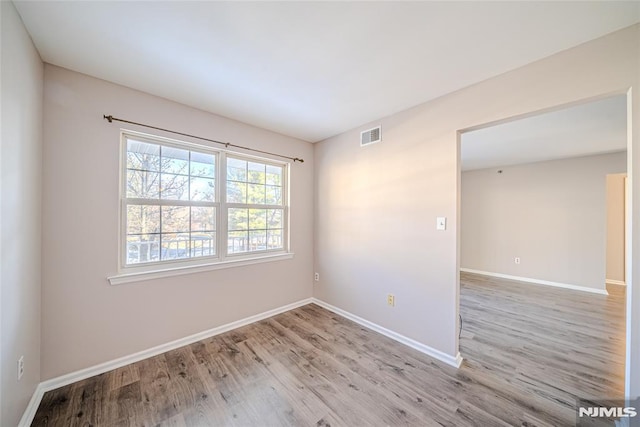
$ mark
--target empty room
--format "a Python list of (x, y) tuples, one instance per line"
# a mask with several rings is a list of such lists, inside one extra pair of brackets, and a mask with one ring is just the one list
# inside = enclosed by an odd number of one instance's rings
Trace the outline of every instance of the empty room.
[(370, 2), (10, 1), (1, 1), (0, 282), (0, 426), (512, 426), (632, 425), (640, 419), (640, 222), (640, 139), (640, 2)]

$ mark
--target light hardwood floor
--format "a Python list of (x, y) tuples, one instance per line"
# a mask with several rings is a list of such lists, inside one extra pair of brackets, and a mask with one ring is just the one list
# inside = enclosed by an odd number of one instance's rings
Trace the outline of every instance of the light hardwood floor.
[(465, 360), (460, 370), (450, 367), (315, 305), (309, 305), (83, 381), (46, 393), (34, 419), (33, 426), (340, 426), (439, 426), (506, 426), (558, 426), (575, 424), (575, 397), (615, 397), (623, 395), (624, 355), (624, 296), (604, 296), (464, 274), (461, 280), (461, 312), (464, 324), (459, 347)]

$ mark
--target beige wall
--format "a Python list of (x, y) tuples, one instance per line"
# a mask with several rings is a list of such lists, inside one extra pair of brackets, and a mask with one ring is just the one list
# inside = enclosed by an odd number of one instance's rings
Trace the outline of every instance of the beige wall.
[[(45, 65), (44, 144), (42, 363), (43, 380), (117, 358), (309, 297), (312, 293), (312, 204), (313, 150), (311, 144), (253, 127), (54, 66)], [(306, 161), (291, 166), (291, 245), (295, 259), (113, 286), (105, 279), (117, 273), (118, 253), (118, 233), (119, 125), (102, 120), (103, 113), (114, 116), (302, 158)]]
[[(0, 4), (1, 16), (1, 85), (2, 98), (1, 117), (0, 174), (1, 189), (0, 212), (1, 259), (0, 288), (0, 333), (0, 373), (1, 381), (0, 394), (1, 406), (0, 426), (16, 426), (40, 379), (40, 359), (41, 227), (41, 197), (43, 64), (12, 3), (3, 0)], [(24, 355), (25, 373), (21, 380), (17, 382), (17, 359)]]
[[(470, 269), (548, 281), (601, 290), (605, 290), (605, 279), (607, 243), (607, 174), (626, 171), (626, 152), (612, 154), (575, 158), (463, 172), (461, 186), (461, 267)], [(514, 257), (520, 257), (520, 264), (515, 264)], [(466, 147), (463, 135), (462, 150)]]
[(606, 266), (606, 279), (612, 281), (621, 282), (625, 282), (625, 187), (626, 173), (608, 175), (606, 181), (607, 203), (607, 227)]
[[(453, 356), (457, 353), (458, 271), (458, 131), (512, 117), (614, 92), (623, 93), (633, 86), (637, 94), (640, 75), (640, 27), (636, 25), (408, 110), (367, 124), (316, 144), (315, 186), (315, 263), (321, 279), (314, 289), (315, 297)], [(636, 318), (632, 331), (634, 394), (640, 394), (640, 322)], [(359, 132), (378, 124), (382, 125), (382, 142), (363, 148), (358, 147)], [(640, 233), (634, 233), (634, 268), (640, 267)], [(633, 128), (640, 129), (639, 116), (639, 95), (634, 100)], [(435, 231), (437, 216), (448, 217), (448, 231)], [(640, 316), (640, 290), (633, 298), (633, 315)], [(388, 292), (396, 295), (396, 308), (386, 306), (385, 296)], [(634, 200), (640, 199), (640, 179), (634, 186)], [(638, 165), (638, 153), (634, 151), (631, 158)], [(634, 201), (634, 210), (640, 213), (640, 203)], [(634, 147), (640, 144), (636, 133), (633, 141)]]

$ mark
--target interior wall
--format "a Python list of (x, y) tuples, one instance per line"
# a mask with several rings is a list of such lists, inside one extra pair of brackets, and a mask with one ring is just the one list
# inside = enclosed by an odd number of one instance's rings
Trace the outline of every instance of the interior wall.
[(626, 173), (608, 175), (606, 179), (607, 205), (607, 238), (606, 261), (606, 280), (618, 283), (625, 283), (625, 189)]
[[(549, 281), (604, 291), (607, 261), (607, 175), (626, 171), (626, 152), (617, 153), (468, 171), (462, 173), (461, 210), (461, 268)], [(515, 257), (520, 257), (520, 264), (515, 264)]]
[[(361, 126), (315, 145), (315, 267), (321, 276), (314, 289), (315, 296), (331, 304), (438, 350), (452, 357), (457, 353), (458, 274), (457, 245), (459, 226), (457, 189), (459, 184), (458, 151), (458, 131), (606, 94), (626, 92), (629, 88), (638, 86), (640, 75), (640, 26), (636, 25), (399, 113)], [(359, 144), (359, 132), (380, 124), (382, 128), (382, 142), (362, 148)], [(633, 342), (635, 367), (640, 367), (640, 322), (635, 321)], [(639, 238), (634, 235), (634, 265), (640, 265)], [(448, 230), (436, 231), (437, 216), (447, 217)], [(386, 305), (386, 293), (396, 294), (395, 308)], [(633, 316), (640, 316), (640, 291), (635, 300)], [(640, 368), (632, 368), (636, 386), (640, 388)], [(638, 108), (634, 108), (633, 123), (638, 128)], [(638, 136), (634, 134), (633, 146), (638, 146)], [(633, 164), (638, 164), (638, 154), (633, 154)], [(634, 195), (640, 191), (634, 180)]]
[[(44, 124), (43, 277), (42, 376), (44, 380), (101, 363), (310, 297), (312, 293), (312, 226), (313, 149), (310, 143), (267, 131), (48, 64), (45, 68)], [(104, 114), (302, 158), (306, 162), (292, 164), (290, 189), (291, 249), (295, 254), (294, 259), (111, 286), (106, 278), (116, 274), (118, 265), (119, 173), (120, 126), (102, 119)], [(124, 125), (129, 129), (150, 133), (147, 129)]]
[[(40, 379), (41, 299), (41, 196), (43, 64), (12, 3), (3, 0), (0, 4), (1, 13), (1, 89), (0, 198), (0, 225), (1, 269), (0, 275), (1, 311), (0, 332), (1, 411), (0, 425), (5, 426), (17, 425)], [(24, 356), (24, 374), (21, 380), (17, 381), (17, 361), (20, 356)]]

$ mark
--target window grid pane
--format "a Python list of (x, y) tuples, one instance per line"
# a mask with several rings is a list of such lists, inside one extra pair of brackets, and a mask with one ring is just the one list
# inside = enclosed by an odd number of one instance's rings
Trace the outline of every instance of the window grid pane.
[[(282, 192), (284, 167), (229, 157), (227, 161), (227, 187), (225, 203), (234, 203), (234, 207), (227, 209), (227, 254), (234, 254), (283, 249), (283, 223), (284, 209), (260, 209), (250, 206), (272, 206), (283, 205)], [(237, 205), (247, 205), (242, 207)]]
[(228, 238), (227, 249), (229, 254), (283, 249), (283, 223), (284, 209), (272, 209), (238, 208), (228, 208)]
[(282, 205), (283, 167), (270, 165), (256, 162), (251, 162), (229, 157), (227, 160), (227, 180), (226, 203), (232, 203), (262, 205)]
[(127, 190), (126, 188), (127, 197), (133, 198), (158, 199), (160, 192), (159, 188), (160, 174), (156, 172), (129, 169), (127, 172)]
[(127, 263), (130, 264), (153, 262), (159, 261), (159, 234), (141, 234), (137, 235), (127, 236)]
[(167, 260), (188, 258), (190, 254), (189, 249), (189, 233), (161, 233), (161, 252), (160, 254), (161, 260)]
[(126, 206), (126, 240), (126, 261), (128, 265), (169, 260), (214, 256), (217, 255), (216, 246), (217, 239), (216, 228), (216, 207), (210, 206), (135, 205), (131, 204)]
[(199, 152), (167, 146), (159, 145), (128, 139), (127, 144), (127, 161), (126, 194), (128, 198), (156, 199), (165, 200), (187, 200), (215, 202), (215, 175), (217, 156), (213, 154)]

